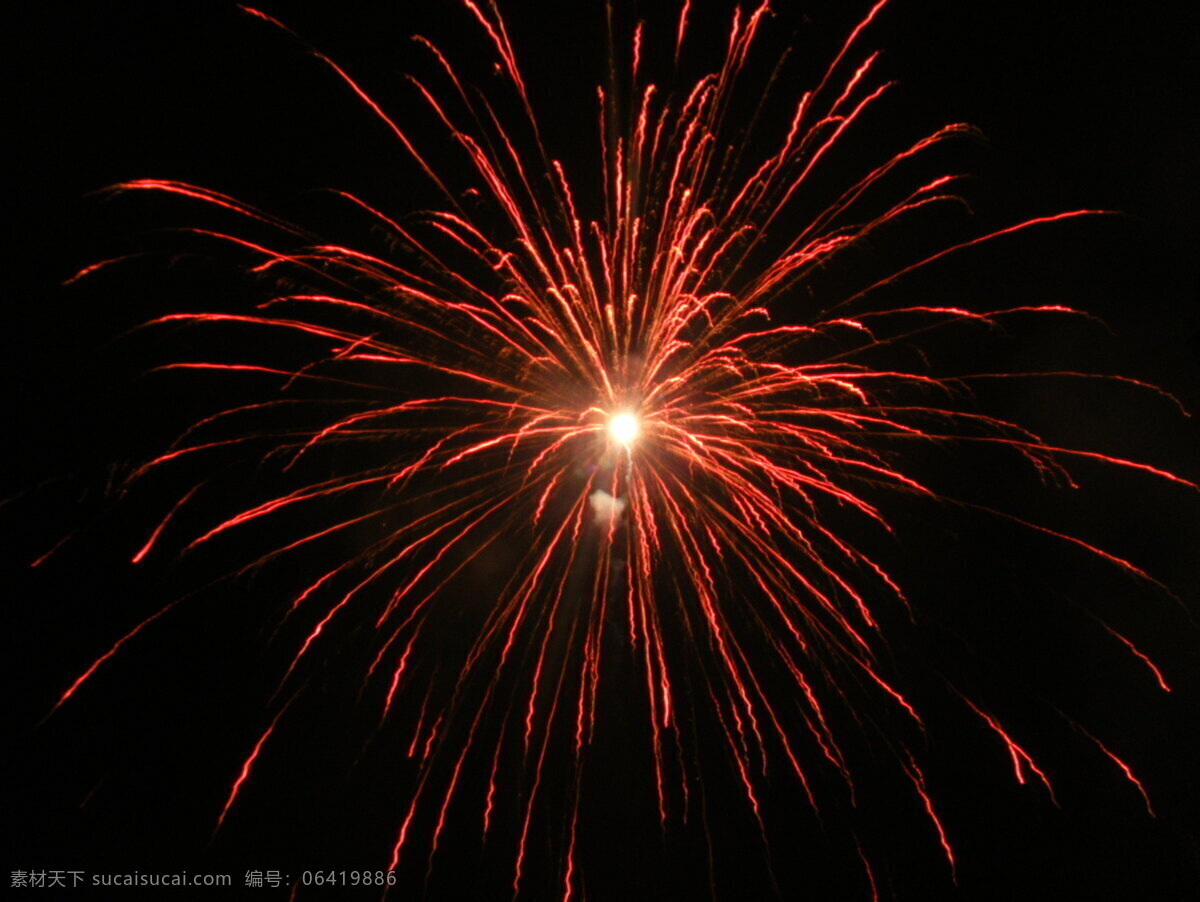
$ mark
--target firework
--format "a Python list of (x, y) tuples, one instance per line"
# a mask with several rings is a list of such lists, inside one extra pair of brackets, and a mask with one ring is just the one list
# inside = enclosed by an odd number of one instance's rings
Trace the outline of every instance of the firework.
[[(910, 161), (972, 129), (952, 123), (881, 161), (814, 209), (810, 198), (830, 159), (888, 92), (860, 41), (885, 2), (871, 8), (768, 144), (736, 112), (770, 9), (765, 5), (733, 12), (722, 58), (710, 75), (670, 91), (649, 75), (651, 38), (677, 64), (695, 11), (684, 2), (667, 41), (634, 28), (597, 95), (596, 171), (578, 172), (557, 159), (549, 125), (538, 117), (506, 24), (494, 6), (463, 0), (495, 57), (503, 85), (486, 93), (470, 83), (438, 45), (418, 37), (438, 71), (438, 82), (410, 81), (464, 161), (469, 180), (409, 133), (337, 61), (315, 54), (389, 130), (443, 199), (436, 208), (402, 218), (344, 191), (345, 205), (388, 237), (388, 252), (337, 245), (222, 192), (181, 182), (140, 179), (114, 189), (175, 195), (216, 207), (243, 225), (191, 230), (240, 254), (273, 295), (251, 311), (168, 313), (150, 326), (193, 325), (251, 335), (266, 347), (285, 346), (303, 362), (184, 360), (161, 367), (274, 380), (273, 391), (211, 414), (134, 472), (131, 482), (212, 454), (241, 453), (278, 472), (287, 488), (252, 500), (187, 536), (179, 526), (212, 489), (208, 480), (180, 494), (131, 557), (137, 564), (171, 543), (189, 553), (261, 529), (280, 540), (242, 572), (289, 560), (329, 560), (343, 535), (372, 538), (317, 569), (289, 602), (284, 622), (305, 625), (279, 681), (278, 704), (235, 776), (215, 822), (233, 817), (310, 665), (353, 632), (371, 637), (359, 695), (404, 741), (400, 753), (413, 762), (409, 801), (397, 814), (387, 869), (418, 874), (432, 867), (451, 818), (474, 819), (480, 837), (510, 837), (512, 891), (526, 889), (536, 837), (548, 836), (562, 899), (581, 896), (586, 885), (586, 785), (608, 692), (636, 677), (639, 695), (626, 703), (641, 721), (654, 806), (664, 831), (692, 818), (700, 775), (693, 734), (715, 732), (744, 805), (766, 836), (770, 787), (782, 772), (816, 810), (829, 782), (856, 791), (843, 721), (861, 712), (906, 724), (885, 734), (952, 879), (956, 854), (908, 727), (923, 731), (922, 712), (896, 678), (880, 622), (917, 606), (859, 535), (892, 532), (891, 500), (916, 498), (966, 506), (905, 464), (927, 446), (993, 446), (1023, 461), (1043, 480), (1071, 486), (1070, 462), (1088, 458), (1194, 488), (1175, 474), (1134, 461), (1048, 443), (1021, 424), (975, 409), (969, 388), (1004, 373), (942, 375), (873, 363), (936, 329), (1030, 317), (1085, 317), (1066, 305), (1015, 305), (991, 311), (917, 302), (888, 307), (894, 285), (920, 268), (1032, 227), (1053, 228), (1103, 211), (1071, 210), (962, 240), (842, 295), (815, 299), (809, 285), (828, 269), (928, 208), (959, 203), (954, 176), (938, 176), (896, 195)], [(1054, 799), (1053, 782), (1023, 739), (980, 700), (962, 695), (963, 710), (991, 730), (1018, 783), (1036, 782)], [(1080, 548), (1138, 579), (1155, 583), (1140, 567), (1079, 538), (999, 511), (988, 511)], [(62, 703), (163, 610), (137, 625), (66, 688)], [(1151, 807), (1139, 778), (1105, 743), (1092, 742)], [(1168, 689), (1162, 673), (1131, 639), (1106, 627)], [(481, 572), (495, 587), (480, 598)], [(860, 847), (868, 886), (876, 881)]]

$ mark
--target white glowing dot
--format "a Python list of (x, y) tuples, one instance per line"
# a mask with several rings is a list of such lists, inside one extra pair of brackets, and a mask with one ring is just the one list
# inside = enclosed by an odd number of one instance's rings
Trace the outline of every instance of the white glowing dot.
[(614, 440), (626, 446), (630, 445), (640, 432), (639, 420), (633, 413), (618, 413), (609, 420), (609, 433)]

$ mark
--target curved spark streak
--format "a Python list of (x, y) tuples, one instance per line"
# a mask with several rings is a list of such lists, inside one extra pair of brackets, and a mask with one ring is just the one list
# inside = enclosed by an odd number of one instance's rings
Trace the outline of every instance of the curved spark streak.
[(254, 764), (267, 740), (274, 730), (277, 723), (272, 723), (264, 732), (254, 746), (250, 754), (244, 762), (239, 774), (232, 787), (229, 795), (218, 818), (216, 828), (219, 830), (233, 804), (237, 798), (243, 785), (249, 777)]
[[(277, 232), (288, 251), (222, 232), (191, 230), (250, 257), (250, 272), (312, 288), (274, 296), (252, 313), (174, 313), (151, 323), (256, 330), (310, 350), (311, 361), (299, 368), (253, 363), (180, 362), (161, 367), (277, 378), (302, 397), (232, 407), (201, 420), (133, 477), (180, 459), (263, 440), (286, 459), (285, 473), (350, 446), (376, 455), (376, 465), (299, 485), (210, 524), (184, 547), (189, 552), (262, 519), (351, 497), (411, 516), (303, 590), (287, 611), (339, 583), (337, 600), (320, 610), (282, 678), (281, 689), (339, 616), (353, 609), (385, 637), (363, 681), (383, 680), (380, 724), (420, 707), (407, 751), (419, 770), (389, 865), (397, 868), (422, 805), (437, 818), (428, 845), (430, 868), (466, 763), (478, 757), (490, 773), (481, 807), (484, 837), (500, 815), (506, 740), (523, 761), (512, 888), (521, 889), (536, 804), (561, 731), (574, 769), (560, 883), (564, 900), (583, 892), (585, 847), (576, 839), (585, 756), (594, 734), (610, 607), (642, 676), (660, 821), (687, 810), (690, 781), (675, 679), (685, 653), (702, 658), (696, 695), (707, 699), (749, 806), (765, 833), (761, 779), (777, 746), (815, 810), (812, 773), (827, 766), (853, 791), (851, 772), (826, 709), (861, 692), (897, 707), (923, 731), (921, 714), (887, 671), (874, 603), (880, 596), (913, 607), (886, 567), (837, 533), (836, 518), (856, 515), (891, 533), (882, 501), (891, 493), (962, 503), (901, 470), (905, 442), (1001, 445), (1043, 477), (1074, 485), (1063, 459), (1087, 458), (1196, 489), (1195, 483), (1148, 464), (1049, 443), (1017, 424), (956, 406), (969, 381), (1020, 376), (1107, 378), (1172, 397), (1140, 381), (1073, 372), (945, 377), (871, 367), (854, 359), (954, 323), (994, 324), (1017, 316), (1086, 314), (1057, 304), (986, 311), (924, 305), (848, 311), (919, 268), (1025, 229), (1105, 212), (1080, 210), (1039, 217), (946, 247), (814, 312), (797, 309), (804, 278), (920, 208), (961, 200), (945, 192), (956, 176), (936, 177), (881, 212), (867, 203), (902, 162), (971, 129), (948, 125), (880, 164), (779, 241), (824, 161), (890, 86), (868, 84), (877, 54), (867, 55), (836, 88), (862, 33), (887, 3), (880, 0), (848, 37), (815, 88), (798, 100), (785, 137), (758, 161), (737, 164), (755, 145), (732, 146), (734, 91), (769, 8), (735, 12), (722, 65), (678, 94), (643, 81), (650, 62), (642, 24), (633, 31), (627, 123), (620, 124), (617, 83), (598, 89), (602, 210), (580, 211), (566, 166), (549, 153), (506, 27), (494, 4), (462, 3), (487, 37), (523, 115), (510, 126), (429, 39), (417, 38), (452, 87), (446, 98), (413, 77), (412, 86), (460, 149), (488, 214), (467, 214), (449, 176), (343, 67), (312, 51), (388, 129), (447, 200), (448, 208), (424, 214), (425, 234), (345, 192), (336, 192), (406, 251), (395, 259), (331, 243), (216, 191), (167, 180), (128, 181), (115, 191), (157, 191), (204, 203)], [(438, 604), (446, 586), (507, 542), (528, 549), (486, 609), (459, 667), (442, 669), (436, 645)], [(286, 402), (322, 411), (322, 425), (221, 434), (235, 414), (282, 411)], [(922, 803), (953, 874), (955, 856), (916, 760), (902, 742), (898, 763)], [(1019, 783), (1031, 772), (1054, 794), (1046, 774), (989, 713), (963, 698), (1004, 742)], [(373, 511), (294, 537), (253, 566), (372, 518)], [(1070, 543), (1149, 581), (1140, 568), (1081, 539), (990, 511)], [(791, 680), (794, 698), (775, 699), (759, 661), (765, 648)], [(282, 713), (281, 709), (244, 763), (217, 822), (222, 824)], [(199, 486), (177, 501), (133, 558), (142, 561)], [(123, 637), (66, 690), (62, 704), (156, 613)], [(684, 0), (672, 36), (677, 68), (692, 10)], [(417, 700), (423, 656), (439, 661)], [(1149, 666), (1165, 691), (1161, 673), (1130, 640), (1112, 632)], [(876, 883), (864, 849), (854, 838), (873, 894)], [(1144, 795), (1142, 785), (1122, 761), (1100, 746)], [(332, 413), (326, 393), (352, 391)], [(797, 735), (810, 735), (817, 753), (809, 755)]]

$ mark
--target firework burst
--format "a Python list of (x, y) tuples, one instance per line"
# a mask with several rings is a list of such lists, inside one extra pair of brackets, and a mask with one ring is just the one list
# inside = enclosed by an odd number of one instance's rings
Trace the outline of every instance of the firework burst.
[[(784, 772), (816, 811), (833, 783), (853, 797), (856, 779), (841, 723), (863, 709), (906, 727), (884, 732), (952, 878), (956, 852), (908, 729), (923, 732), (922, 712), (894, 675), (879, 612), (916, 608), (884, 562), (853, 535), (893, 532), (889, 502), (913, 497), (966, 506), (905, 466), (915, 449), (947, 445), (1000, 447), (1051, 483), (1074, 485), (1067, 464), (1087, 458), (1195, 488), (1180, 477), (1146, 464), (1054, 444), (969, 402), (972, 385), (1007, 374), (940, 375), (872, 363), (953, 324), (1086, 315), (1061, 304), (986, 309), (881, 302), (896, 281), (955, 252), (1102, 211), (1065, 211), (964, 240), (844, 295), (813, 300), (813, 277), (931, 206), (962, 203), (948, 174), (896, 195), (910, 161), (972, 129), (952, 123), (881, 161), (814, 210), (810, 198), (830, 159), (889, 90), (861, 38), (887, 0), (872, 7), (769, 142), (739, 112), (752, 53), (772, 15), (767, 5), (733, 11), (719, 65), (684, 87), (664, 87), (649, 74), (685, 54), (693, 10), (685, 1), (668, 37), (633, 29), (597, 94), (597, 171), (574, 171), (556, 158), (551, 126), (537, 117), (508, 28), (494, 4), (463, 2), (495, 57), (500, 87), (478, 90), (435, 43), (417, 37), (439, 74), (410, 83), (465, 162), (469, 179), (410, 134), (339, 63), (313, 51), (391, 133), (444, 199), (435, 209), (400, 218), (344, 191), (345, 205), (388, 237), (388, 253), (334, 244), (222, 192), (181, 182), (143, 179), (114, 187), (198, 200), (250, 225), (191, 231), (232, 248), (274, 293), (253, 311), (171, 313), (150, 323), (237, 331), (304, 358), (293, 366), (257, 359), (178, 361), (161, 369), (224, 372), (275, 383), (272, 391), (210, 414), (133, 473), (132, 480), (231, 449), (270, 467), (289, 485), (184, 535), (215, 479), (183, 492), (131, 557), (137, 564), (170, 543), (190, 552), (261, 530), (282, 540), (242, 572), (282, 560), (331, 559), (343, 535), (373, 537), (314, 572), (289, 603), (284, 620), (305, 625), (280, 679), (279, 704), (231, 784), (216, 826), (233, 817), (310, 665), (351, 633), (370, 636), (360, 696), (414, 764), (407, 804), (397, 814), (387, 869), (430, 870), (450, 819), (474, 820), (480, 835), (510, 838), (512, 892), (526, 889), (536, 837), (548, 838), (562, 899), (582, 897), (590, 867), (581, 837), (591, 754), (603, 722), (604, 694), (636, 677), (638, 696), (624, 703), (642, 721), (655, 810), (664, 831), (693, 817), (701, 774), (690, 744), (706, 728), (716, 734), (746, 807), (766, 836), (772, 787)], [(1018, 781), (1055, 789), (1025, 741), (979, 700), (962, 696), (963, 710), (993, 732)], [(1076, 537), (991, 510), (1081, 549), (1143, 581), (1156, 582), (1136, 565)], [(164, 610), (138, 624), (68, 686), (61, 704)], [(1124, 760), (1097, 738), (1094, 746), (1152, 809), (1146, 790)], [(1110, 630), (1167, 691), (1164, 675), (1129, 638)], [(876, 885), (868, 854), (860, 847), (867, 886)]]

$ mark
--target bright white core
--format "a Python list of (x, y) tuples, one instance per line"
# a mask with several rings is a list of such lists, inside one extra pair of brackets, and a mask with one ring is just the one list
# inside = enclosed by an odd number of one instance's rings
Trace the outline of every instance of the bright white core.
[(609, 422), (609, 433), (614, 440), (627, 447), (636, 439), (640, 431), (639, 422), (635, 414), (624, 412), (614, 415)]

